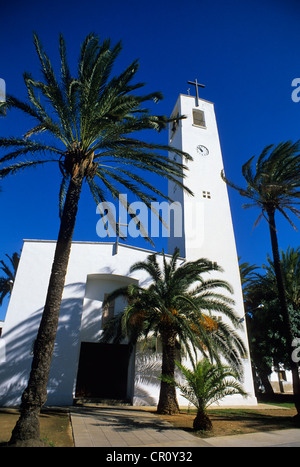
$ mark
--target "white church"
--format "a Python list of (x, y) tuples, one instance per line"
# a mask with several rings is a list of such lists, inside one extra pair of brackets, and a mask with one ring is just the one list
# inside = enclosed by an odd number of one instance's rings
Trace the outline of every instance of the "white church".
[[(140, 406), (157, 405), (160, 383), (157, 377), (160, 373), (159, 354), (148, 353), (137, 348), (132, 351), (128, 345), (99, 343), (104, 323), (112, 315), (122, 311), (125, 305), (121, 298), (108, 308), (103, 309), (102, 304), (105, 296), (117, 288), (132, 283), (147, 284), (147, 276), (141, 271), (130, 275), (128, 271), (131, 265), (137, 261), (144, 261), (152, 251), (117, 242), (103, 241), (99, 242), (73, 242), (61, 307), (59, 323), (49, 380), (47, 405), (70, 406), (77, 400), (114, 400)], [(249, 349), (245, 325), (243, 301), (236, 247), (227, 188), (220, 176), (223, 165), (217, 126), (213, 103), (199, 98), (196, 83), (196, 97), (180, 94), (171, 116), (182, 115), (187, 117), (170, 126), (169, 135), (170, 144), (190, 154), (194, 160), (186, 162), (189, 169), (185, 183), (195, 193), (192, 198), (171, 181), (168, 186), (169, 195), (182, 209), (182, 231), (179, 235), (181, 219), (175, 218), (168, 241), (168, 254), (172, 254), (175, 246), (179, 246), (182, 260), (191, 261), (204, 257), (218, 263), (225, 270), (220, 277), (230, 283), (234, 290), (235, 309), (245, 326), (240, 336)], [(18, 406), (28, 381), (31, 365), (33, 347), (45, 301), (56, 241), (24, 240), (20, 261), (0, 340), (0, 406)], [(229, 396), (222, 401), (222, 405), (256, 405), (249, 352), (243, 360), (244, 370), (243, 387), (248, 394), (246, 400), (240, 396)], [(178, 404), (186, 407), (187, 401), (178, 393)]]

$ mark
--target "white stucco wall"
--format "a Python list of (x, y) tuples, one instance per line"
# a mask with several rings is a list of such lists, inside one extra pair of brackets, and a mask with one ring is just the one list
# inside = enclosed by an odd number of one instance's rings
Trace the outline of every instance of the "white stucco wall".
[[(223, 273), (214, 273), (214, 278), (225, 280), (232, 286), (234, 294), (229, 296), (235, 300), (234, 310), (242, 319), (245, 313), (244, 308), (237, 253), (229, 200), (226, 183), (222, 179), (220, 174), (223, 169), (223, 161), (214, 107), (213, 103), (200, 99), (197, 108), (194, 96), (180, 95), (174, 108), (173, 115), (178, 113), (187, 117), (181, 120), (175, 133), (170, 132), (170, 144), (188, 153), (193, 157), (193, 161), (188, 161), (183, 157), (183, 162), (188, 168), (184, 182), (187, 187), (194, 193), (193, 197), (179, 188), (174, 189), (174, 183), (169, 182), (169, 196), (175, 201), (183, 203), (184, 209), (184, 234), (183, 238), (170, 237), (168, 244), (168, 253), (172, 252), (175, 246), (179, 247), (182, 253), (190, 261), (203, 257), (215, 262), (223, 268)], [(240, 335), (245, 343), (248, 351), (248, 358), (244, 359), (244, 387), (251, 396), (251, 403), (256, 404), (253, 385), (251, 365), (249, 355), (249, 347), (245, 319), (244, 328), (240, 331)], [(205, 127), (193, 125), (193, 109), (203, 110), (205, 118)], [(208, 155), (203, 155), (196, 149), (200, 144), (209, 150)], [(203, 198), (203, 192), (210, 192), (210, 197)], [(175, 157), (171, 153), (169, 157)]]
[[(114, 245), (103, 243), (88, 243), (74, 242), (72, 247), (68, 271), (62, 301), (59, 324), (48, 386), (48, 404), (68, 405), (72, 404), (75, 387), (81, 341), (96, 342), (101, 328), (101, 316), (100, 311), (103, 298), (103, 290), (107, 293), (125, 283), (123, 279), (107, 282), (108, 273), (126, 277), (132, 263), (147, 258), (149, 251), (119, 246), (118, 255), (113, 255)], [(25, 240), (12, 295), (3, 327), (1, 342), (5, 350), (5, 361), (0, 362), (0, 405), (17, 405), (20, 401), (20, 397), (27, 383), (31, 364), (33, 343), (36, 336), (45, 300), (54, 252), (55, 242)], [(107, 278), (101, 282), (103, 287), (95, 291), (95, 284), (100, 276)], [(147, 280), (144, 274), (134, 275), (142, 283)], [(94, 308), (90, 306), (93, 301)]]

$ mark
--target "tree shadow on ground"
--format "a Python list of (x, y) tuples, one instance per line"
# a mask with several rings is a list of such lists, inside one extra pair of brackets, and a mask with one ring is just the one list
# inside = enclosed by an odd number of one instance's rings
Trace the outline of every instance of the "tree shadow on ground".
[(277, 430), (292, 428), (299, 428), (292, 417), (296, 414), (296, 409), (261, 409), (257, 410), (225, 409), (211, 409), (207, 412), (212, 423), (213, 428), (211, 432), (195, 432), (193, 429), (193, 420), (196, 416), (196, 412), (190, 413), (182, 412), (178, 415), (168, 416), (162, 416), (166, 421), (181, 429), (201, 437), (222, 436), (236, 434)]
[(215, 421), (224, 421), (228, 422), (241, 421), (249, 428), (254, 428), (258, 427), (262, 430), (278, 429), (278, 426), (282, 426), (284, 428), (291, 428), (296, 427), (296, 423), (293, 420), (293, 416), (289, 415), (284, 416), (278, 414), (278, 410), (271, 410), (270, 411), (260, 412), (250, 411), (232, 412), (231, 414), (229, 410), (227, 413), (222, 414), (217, 412), (211, 413), (211, 418)]
[(122, 408), (118, 407), (117, 412), (116, 409), (107, 407), (103, 408), (92, 408), (84, 407), (84, 409), (80, 409), (80, 415), (84, 417), (93, 417), (94, 421), (93, 425), (99, 427), (108, 427), (117, 432), (128, 432), (136, 430), (143, 430), (152, 429), (158, 432), (177, 429), (161, 418), (157, 417), (153, 417), (153, 412), (140, 410)]

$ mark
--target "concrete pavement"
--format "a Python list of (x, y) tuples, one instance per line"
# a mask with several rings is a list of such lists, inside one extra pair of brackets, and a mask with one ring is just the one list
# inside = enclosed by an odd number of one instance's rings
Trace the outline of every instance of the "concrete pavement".
[(169, 423), (143, 408), (102, 406), (103, 407), (87, 406), (76, 406), (71, 408), (71, 418), (75, 447), (156, 447), (183, 447), (274, 447), (300, 447), (300, 429), (291, 429), (268, 432), (261, 432), (239, 435), (200, 439), (185, 431), (175, 428)]
[(154, 414), (147, 411), (130, 408), (98, 407), (85, 407), (72, 408), (71, 413), (71, 417), (75, 447), (151, 447), (206, 446), (205, 442), (182, 430), (177, 429), (167, 422), (155, 416)]
[(258, 432), (246, 434), (211, 438), (207, 440), (209, 444), (213, 447), (300, 447), (300, 429), (287, 429), (285, 430), (280, 430), (265, 432)]

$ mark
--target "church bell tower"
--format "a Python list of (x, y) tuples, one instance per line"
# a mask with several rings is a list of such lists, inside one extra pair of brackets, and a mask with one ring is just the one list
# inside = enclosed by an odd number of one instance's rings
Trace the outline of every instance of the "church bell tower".
[[(189, 260), (193, 260), (202, 256), (212, 258), (224, 267), (228, 264), (231, 269), (234, 262), (237, 266), (237, 256), (227, 187), (220, 175), (223, 168), (223, 162), (214, 108), (214, 104), (199, 98), (197, 93), (196, 98), (189, 95), (180, 95), (172, 113), (172, 117), (179, 115), (186, 117), (170, 125), (169, 134), (169, 144), (193, 156), (193, 161), (189, 161), (183, 158), (182, 163), (187, 166), (186, 177), (184, 181), (185, 185), (193, 192), (194, 196), (190, 195), (182, 190), (173, 182), (169, 182), (168, 191), (169, 197), (182, 206), (182, 220), (177, 215), (171, 228), (168, 244), (168, 253), (172, 254), (175, 246), (179, 246), (182, 256)], [(172, 154), (168, 156), (180, 161), (180, 156)], [(182, 233), (176, 223), (183, 222)]]
[[(238, 260), (230, 207), (226, 183), (222, 179), (223, 162), (216, 119), (213, 103), (199, 98), (197, 80), (192, 83), (196, 88), (196, 97), (180, 94), (171, 115), (176, 118), (177, 114), (186, 118), (170, 123), (169, 134), (169, 144), (191, 155), (194, 161), (188, 161), (183, 157), (182, 164), (187, 166), (186, 177), (183, 183), (193, 192), (194, 196), (189, 195), (173, 182), (169, 180), (168, 189), (168, 194), (170, 198), (181, 206), (182, 216), (171, 217), (170, 234), (168, 241), (168, 253), (172, 255), (175, 247), (179, 247), (181, 255), (187, 261), (193, 261), (203, 257), (216, 263), (223, 268), (223, 273), (214, 273), (214, 278), (219, 278), (227, 281), (233, 288), (234, 292), (235, 310), (245, 325), (245, 317)], [(244, 359), (245, 389), (250, 395), (245, 404), (257, 404), (254, 392), (250, 357)], [(248, 346), (246, 326), (242, 333), (243, 342)], [(168, 157), (182, 159), (177, 155), (170, 153)], [(180, 233), (180, 224), (183, 225)]]

